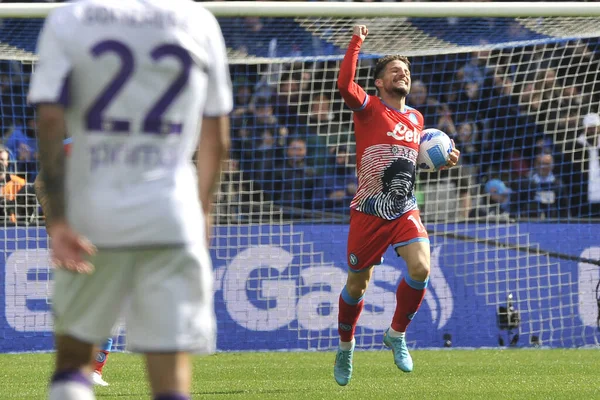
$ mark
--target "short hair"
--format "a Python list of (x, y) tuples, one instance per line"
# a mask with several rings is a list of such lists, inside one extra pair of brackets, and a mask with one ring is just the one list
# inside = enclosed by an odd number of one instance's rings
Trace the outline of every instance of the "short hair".
[(373, 83), (375, 86), (375, 80), (380, 79), (382, 74), (386, 67), (390, 62), (398, 60), (404, 62), (410, 69), (410, 62), (407, 56), (399, 55), (388, 55), (379, 59), (376, 64), (374, 71), (373, 78)]

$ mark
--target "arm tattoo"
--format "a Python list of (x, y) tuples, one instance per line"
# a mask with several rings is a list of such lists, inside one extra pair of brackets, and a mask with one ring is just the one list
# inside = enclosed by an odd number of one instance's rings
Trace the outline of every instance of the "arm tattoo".
[(37, 199), (40, 204), (44, 216), (46, 221), (46, 226), (50, 225), (52, 218), (49, 208), (48, 200), (48, 196), (45, 189), (45, 186), (41, 178), (41, 170), (36, 178), (34, 184), (35, 192)]
[(65, 203), (65, 167), (66, 163), (63, 144), (60, 140), (54, 139), (62, 135), (52, 135), (46, 133), (39, 135), (39, 157), (41, 169), (40, 177), (43, 188), (42, 192), (43, 196), (37, 195), (41, 198), (40, 203), (47, 202), (44, 211), (54, 219), (64, 219), (66, 210)]

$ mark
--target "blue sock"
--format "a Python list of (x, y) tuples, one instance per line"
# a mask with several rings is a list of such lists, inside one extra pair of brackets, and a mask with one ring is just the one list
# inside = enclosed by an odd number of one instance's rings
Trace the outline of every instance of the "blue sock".
[(113, 340), (112, 338), (108, 338), (100, 347), (100, 350), (110, 352), (112, 348)]

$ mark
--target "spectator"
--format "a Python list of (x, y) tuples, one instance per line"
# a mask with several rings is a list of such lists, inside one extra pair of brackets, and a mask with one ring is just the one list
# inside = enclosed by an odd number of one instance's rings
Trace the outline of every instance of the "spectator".
[[(237, 121), (237, 126), (234, 125), (232, 145), (232, 153), (234, 158), (240, 161), (240, 166), (243, 171), (252, 172), (256, 161), (262, 161), (265, 156), (276, 156), (270, 151), (276, 152), (278, 146), (283, 148), (288, 132), (287, 128), (279, 123), (274, 114), (273, 106), (269, 98), (261, 97), (257, 97), (249, 108), (250, 112), (242, 116)], [(256, 153), (257, 148), (260, 152)]]
[(568, 205), (565, 191), (561, 181), (553, 173), (554, 162), (551, 154), (543, 153), (536, 156), (535, 165), (529, 180), (529, 185), (520, 189), (525, 193), (520, 193), (520, 197), (525, 204), (519, 204), (521, 209), (527, 210), (520, 215), (536, 218), (556, 218), (568, 216)]
[(304, 125), (300, 117), (300, 109), (301, 99), (300, 86), (301, 74), (286, 72), (281, 75), (281, 77), (275, 103), (275, 114), (280, 122), (287, 127), (288, 131), (295, 133), (295, 134), (304, 132), (298, 132)]
[(570, 157), (571, 161), (566, 167), (567, 169), (565, 178), (570, 180), (569, 183), (572, 199), (573, 214), (580, 217), (600, 217), (600, 115), (593, 113), (584, 116), (583, 121), (584, 132), (577, 138), (571, 151), (568, 151), (567, 157)]
[(537, 44), (533, 46), (525, 48), (520, 52), (515, 52), (512, 56), (512, 60), (511, 64), (514, 65), (515, 78), (519, 83), (526, 82), (534, 82), (536, 71), (548, 68), (550, 64), (551, 57), (550, 53), (554, 44)]
[(10, 156), (8, 150), (4, 147), (0, 147), (0, 194), (3, 206), (2, 211), (2, 216), (6, 222), (14, 224), (27, 222), (27, 216), (32, 212), (35, 207), (36, 203), (34, 192), (31, 186), (22, 178), (8, 172), (10, 163)]
[[(536, 124), (536, 116), (527, 114), (526, 110), (521, 109), (519, 96), (515, 94), (514, 83), (512, 79), (503, 68), (498, 67), (493, 74), (486, 79), (481, 107), (483, 111), (479, 114), (486, 119), (486, 129), (489, 134), (482, 145), (483, 149), (482, 170), (492, 176), (512, 169), (519, 175), (527, 176), (531, 168), (529, 162), (533, 159), (536, 143), (545, 135), (542, 127)], [(521, 91), (521, 101), (530, 101), (535, 93), (533, 85)]]
[(481, 85), (476, 82), (467, 82), (463, 84), (462, 89), (458, 96), (456, 103), (453, 105), (458, 119), (468, 119), (477, 121), (481, 119), (480, 115), (483, 102), (481, 96)]
[(478, 133), (477, 125), (471, 121), (464, 121), (459, 125), (456, 133), (453, 137), (457, 148), (460, 149), (461, 153), (460, 163), (465, 166), (469, 166), (471, 171), (471, 175), (478, 175), (478, 168), (481, 163), (481, 144)]
[(249, 175), (253, 180), (257, 182), (259, 188), (266, 190), (272, 188), (275, 171), (284, 159), (285, 145), (285, 136), (278, 136), (276, 132), (273, 128), (265, 127), (260, 135), (260, 140), (257, 145), (255, 150), (251, 155), (253, 163), (251, 169), (245, 170), (250, 172)]
[(541, 99), (545, 101), (549, 101), (553, 99), (557, 99), (560, 95), (560, 92), (562, 88), (558, 80), (556, 70), (551, 68), (547, 68), (538, 71), (535, 78), (535, 83), (534, 87), (536, 92), (541, 94)]
[(458, 133), (452, 115), (452, 113), (448, 105), (443, 103), (440, 103), (437, 108), (437, 114), (438, 118), (435, 127), (450, 136), (454, 136)]
[(352, 199), (356, 193), (357, 189), (357, 181), (354, 153), (348, 146), (340, 146), (331, 149), (330, 153), (329, 164), (325, 174), (319, 181), (315, 190), (314, 203), (316, 208), (347, 213)]
[(470, 217), (492, 217), (502, 219), (508, 219), (511, 217), (515, 216), (512, 210), (513, 205), (511, 202), (511, 191), (501, 179), (490, 179), (485, 186), (485, 191), (484, 204), (472, 210)]
[[(224, 37), (229, 47), (242, 55), (248, 55), (260, 57), (264, 57), (275, 56), (276, 52), (277, 40), (276, 36), (277, 34), (276, 27), (269, 23), (269, 18), (251, 17), (238, 18), (232, 25), (238, 27), (235, 31), (228, 34), (227, 30), (224, 30)], [(243, 36), (238, 32), (244, 32)]]
[[(271, 191), (274, 201), (277, 203), (290, 208), (311, 208), (312, 204), (313, 192), (316, 185), (316, 181), (315, 170), (307, 165), (306, 160), (306, 156), (307, 152), (306, 143), (303, 138), (292, 138), (288, 144), (284, 162), (279, 165), (275, 173)], [(294, 210), (287, 210), (294, 215)]]
[(224, 164), (221, 182), (219, 190), (216, 195), (217, 200), (215, 203), (215, 213), (218, 218), (217, 222), (221, 224), (234, 223), (265, 222), (262, 220), (266, 217), (266, 223), (271, 221), (279, 212), (273, 204), (265, 199), (264, 193), (257, 188), (252, 180), (248, 179), (245, 173), (239, 169), (239, 162), (230, 158)]
[(563, 49), (563, 54), (557, 59), (560, 59), (559, 72), (559, 76), (564, 77), (566, 86), (574, 85), (578, 87), (580, 92), (585, 95), (590, 95), (591, 99), (582, 103), (582, 113), (585, 114), (598, 110), (598, 103), (600, 99), (600, 94), (598, 90), (598, 83), (600, 76), (600, 60), (596, 52), (591, 49), (589, 44), (584, 42), (582, 38), (568, 43)]
[[(488, 50), (483, 50), (479, 51), (474, 51), (471, 53), (471, 57), (467, 63), (457, 71), (458, 75), (462, 79), (464, 83), (473, 83), (477, 85), (473, 87), (480, 88), (483, 84), (489, 69), (487, 65), (491, 52)], [(480, 44), (486, 44), (485, 41), (481, 41)]]
[(232, 119), (235, 119), (236, 117), (251, 113), (251, 100), (253, 95), (253, 91), (251, 86), (245, 83), (242, 83), (236, 87), (235, 96), (234, 100), (235, 108), (232, 113)]
[(306, 136), (306, 140), (308, 151), (308, 161), (310, 165), (320, 170), (324, 168), (328, 161), (328, 150), (333, 146), (337, 146), (341, 144), (347, 144), (351, 141), (349, 124), (340, 122), (337, 118), (336, 114), (332, 111), (332, 106), (329, 96), (325, 94), (316, 94), (312, 99), (308, 119), (308, 132)]
[(36, 130), (36, 120), (32, 116), (26, 120), (25, 126), (15, 126), (5, 139), (4, 146), (9, 152), (15, 161), (14, 168), (14, 173), (29, 182), (33, 182), (37, 174), (37, 153)]
[[(280, 125), (278, 120), (274, 114), (273, 104), (271, 103), (271, 99), (263, 97), (255, 98), (252, 108), (253, 112), (251, 121), (250, 122), (255, 131), (261, 133), (261, 128), (270, 128), (274, 130), (278, 136), (285, 138), (289, 132), (285, 126)], [(260, 135), (255, 134), (252, 136), (260, 141)]]

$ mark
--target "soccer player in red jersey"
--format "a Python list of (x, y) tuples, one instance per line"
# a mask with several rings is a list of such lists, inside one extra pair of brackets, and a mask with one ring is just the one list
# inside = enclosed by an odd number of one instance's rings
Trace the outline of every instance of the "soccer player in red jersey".
[[(373, 266), (381, 263), (384, 252), (391, 245), (407, 265), (408, 275), (403, 278), (396, 291), (397, 302), (391, 325), (384, 334), (384, 344), (392, 349), (395, 363), (403, 372), (413, 371), (413, 362), (406, 345), (405, 331), (420, 306), (426, 290), (430, 268), (430, 246), (427, 232), (421, 221), (417, 204), (413, 191), (416, 174), (416, 163), (424, 120), (420, 112), (404, 104), (411, 86), (410, 63), (406, 57), (396, 55), (383, 57), (377, 62), (374, 72), (374, 81), (379, 96), (369, 96), (354, 80), (360, 47), (368, 34), (367, 26), (360, 25), (353, 28), (353, 35), (341, 66), (337, 82), (339, 90), (346, 104), (353, 110), (357, 153), (358, 187), (357, 192), (351, 204), (351, 215), (348, 242), (348, 277), (339, 299), (338, 329), (340, 341), (334, 368), (334, 377), (339, 385), (347, 385), (352, 375), (352, 361), (355, 344), (354, 333), (364, 302), (363, 298), (373, 271)], [(454, 149), (446, 167), (456, 166), (460, 152)]]

